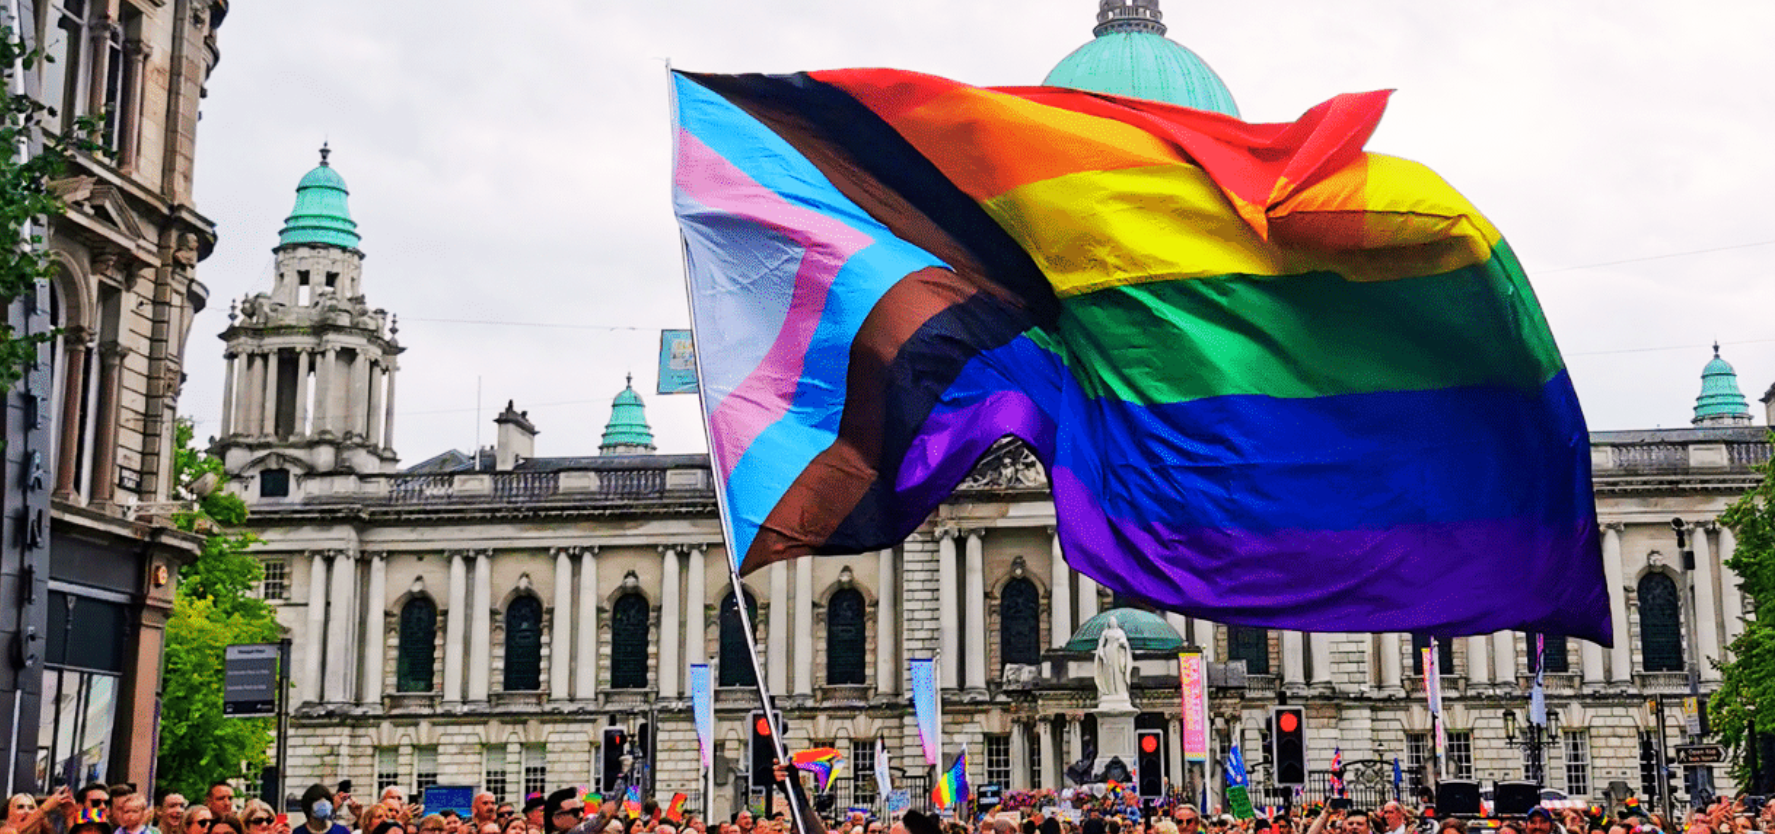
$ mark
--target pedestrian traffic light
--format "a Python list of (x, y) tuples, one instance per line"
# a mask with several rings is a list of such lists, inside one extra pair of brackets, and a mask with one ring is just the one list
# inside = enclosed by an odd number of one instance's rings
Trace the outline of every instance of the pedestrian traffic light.
[[(755, 710), (749, 715), (750, 757), (750, 769), (749, 784), (753, 787), (768, 788), (775, 784), (774, 767), (777, 751), (773, 736), (772, 722), (767, 720), (765, 711)], [(781, 726), (781, 716), (780, 712), (775, 715), (777, 728)]]
[(1273, 764), (1274, 784), (1278, 786), (1305, 787), (1307, 777), (1305, 723), (1305, 709), (1298, 706), (1279, 706), (1272, 709), (1271, 757)]
[(617, 791), (619, 782), (623, 775), (622, 757), (626, 754), (628, 743), (628, 734), (626, 728), (618, 726), (604, 727), (601, 748), (600, 792), (607, 794)]
[(1155, 729), (1137, 731), (1136, 778), (1139, 796), (1143, 798), (1158, 798), (1164, 794), (1164, 731)]

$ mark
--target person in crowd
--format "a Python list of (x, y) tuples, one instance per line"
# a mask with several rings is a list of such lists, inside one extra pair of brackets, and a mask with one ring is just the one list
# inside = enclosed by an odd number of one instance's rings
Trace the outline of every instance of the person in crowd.
[(216, 817), (205, 803), (188, 809), (183, 818), (182, 823), (184, 834), (209, 834)]
[(1566, 830), (1555, 822), (1551, 812), (1543, 806), (1537, 805), (1528, 811), (1523, 824), (1526, 834), (1567, 834)]
[(245, 827), (239, 818), (232, 814), (216, 817), (210, 829), (210, 834), (246, 834)]
[(529, 830), (528, 822), (522, 817), (516, 816), (515, 813), (502, 820), (500, 834), (528, 834)]
[[(28, 794), (15, 795), (9, 803), (6, 822), (0, 829), (0, 834), (51, 834), (59, 823), (65, 825), (70, 812), (77, 810), (72, 791), (66, 786), (60, 786), (40, 803)], [(24, 808), (23, 815), (15, 813)], [(21, 802), (19, 797), (23, 797), (27, 802)]]
[(545, 800), (544, 810), (545, 830), (548, 834), (571, 831), (579, 832), (583, 827), (586, 831), (597, 832), (603, 831), (602, 827), (591, 827), (586, 824), (593, 821), (586, 819), (586, 808), (577, 790), (573, 788), (563, 788), (548, 795)]
[(445, 834), (445, 824), (444, 817), (440, 814), (427, 814), (422, 817), (416, 826), (419, 834)]
[(461, 830), (461, 817), (454, 809), (444, 809), (440, 813), (444, 821), (446, 834), (460, 834)]
[(544, 808), (546, 801), (544, 795), (540, 792), (533, 792), (526, 797), (523, 808), (523, 815), (530, 830), (540, 832), (545, 829)]
[(97, 808), (87, 808), (85, 816), (77, 815), (76, 820), (67, 828), (67, 834), (109, 834), (113, 830), (111, 825), (108, 821), (108, 808), (102, 805)]
[(1380, 814), (1386, 834), (1406, 834), (1408, 823), (1408, 815), (1404, 807), (1398, 801), (1388, 801), (1382, 806)]
[(515, 806), (510, 802), (502, 802), (497, 805), (495, 815), (495, 819), (500, 822), (502, 826), (509, 820), (516, 816)]
[(225, 781), (216, 781), (210, 786), (205, 797), (205, 804), (210, 810), (214, 820), (219, 820), (225, 816), (231, 816), (234, 812), (234, 791), (232, 785)]
[(360, 826), (357, 830), (360, 834), (368, 834), (383, 822), (393, 819), (398, 821), (402, 818), (398, 812), (379, 802), (362, 812), (358, 819)]
[(502, 830), (501, 824), (495, 820), (480, 825), (478, 834), (499, 834)]
[(22, 827), (38, 808), (38, 804), (34, 796), (28, 793), (18, 793), (9, 798), (5, 823), (6, 828), (16, 831)]
[(110, 820), (115, 827), (116, 834), (145, 834), (148, 827), (148, 811), (146, 798), (138, 793), (130, 793), (116, 798), (113, 802), (113, 809)]
[(408, 834), (405, 825), (399, 820), (397, 815), (391, 812), (373, 828), (365, 831), (364, 834)]
[[(1468, 827), (1465, 821), (1455, 817), (1449, 817), (1442, 820), (1437, 834), (1468, 834)], [(1609, 832), (1609, 834), (1615, 834), (1615, 832)]]
[(182, 828), (183, 817), (189, 804), (185, 796), (175, 791), (162, 790), (155, 808), (154, 826), (151, 828), (152, 834), (179, 834)]
[(472, 820), (474, 824), (474, 834), (480, 834), (485, 825), (496, 822), (497, 799), (491, 792), (480, 792), (473, 797), (471, 808)]
[(345, 825), (334, 822), (333, 793), (322, 784), (313, 784), (301, 796), (300, 806), (305, 818), (303, 828), (306, 834), (351, 834)]

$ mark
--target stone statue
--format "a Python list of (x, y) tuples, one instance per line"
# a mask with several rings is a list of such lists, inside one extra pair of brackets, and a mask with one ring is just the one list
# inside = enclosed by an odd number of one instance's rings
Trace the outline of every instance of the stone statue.
[(1099, 707), (1131, 704), (1129, 691), (1132, 666), (1131, 648), (1127, 637), (1115, 616), (1111, 615), (1105, 628), (1100, 634), (1094, 656), (1095, 666), (1095, 680), (1099, 695)]

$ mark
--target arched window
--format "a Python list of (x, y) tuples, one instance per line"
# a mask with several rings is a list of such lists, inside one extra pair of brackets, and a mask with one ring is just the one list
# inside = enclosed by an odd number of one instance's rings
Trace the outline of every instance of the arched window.
[[(1411, 634), (1411, 658), (1412, 674), (1420, 677), (1424, 674), (1422, 650), (1430, 646), (1430, 635)], [(1438, 664), (1441, 675), (1450, 677), (1454, 676), (1453, 639), (1443, 638), (1437, 641)]]
[(650, 605), (644, 596), (636, 591), (620, 596), (611, 608), (611, 689), (645, 689), (648, 684), (649, 635)]
[[(1570, 673), (1569, 657), (1566, 636), (1545, 635), (1544, 639), (1545, 661), (1545, 671), (1549, 673)], [(1528, 670), (1531, 675), (1537, 673), (1536, 635), (1531, 634), (1527, 636)]]
[(1645, 575), (1638, 583), (1638, 611), (1643, 669), (1647, 672), (1683, 671), (1684, 665), (1681, 627), (1681, 609), (1675, 582), (1666, 574), (1654, 572)]
[(827, 606), (827, 685), (862, 685), (866, 683), (866, 604), (862, 593), (854, 589), (841, 589), (832, 595)]
[(535, 691), (541, 689), (541, 629), (542, 605), (535, 596), (523, 595), (514, 599), (509, 605), (505, 614), (504, 691)]
[(1269, 644), (1267, 629), (1236, 626), (1228, 626), (1228, 659), (1232, 661), (1245, 660), (1248, 674), (1270, 674)]
[(1027, 578), (1015, 578), (1006, 584), (1000, 594), (1001, 660), (1005, 664), (1036, 665), (1040, 663), (1041, 646), (1040, 631), (1040, 594), (1034, 582)]
[(720, 637), (718, 686), (755, 686), (757, 682), (750, 645), (745, 632), (745, 622), (756, 622), (757, 607), (755, 599), (748, 591), (745, 595), (747, 618), (743, 623), (733, 593), (729, 592), (723, 600), (719, 612), (719, 629)]
[(400, 614), (397, 654), (396, 692), (430, 692), (433, 688), (437, 610), (436, 605), (428, 597), (415, 596), (402, 607)]

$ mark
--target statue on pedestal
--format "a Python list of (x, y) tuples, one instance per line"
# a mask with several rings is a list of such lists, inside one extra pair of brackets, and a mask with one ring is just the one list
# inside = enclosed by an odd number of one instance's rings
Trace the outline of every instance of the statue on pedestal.
[(1095, 665), (1094, 676), (1099, 695), (1099, 708), (1110, 706), (1122, 706), (1131, 707), (1130, 692), (1130, 677), (1132, 669), (1132, 655), (1129, 640), (1113, 614), (1099, 637), (1094, 656)]

